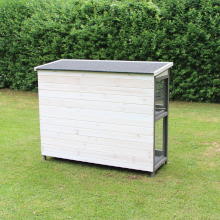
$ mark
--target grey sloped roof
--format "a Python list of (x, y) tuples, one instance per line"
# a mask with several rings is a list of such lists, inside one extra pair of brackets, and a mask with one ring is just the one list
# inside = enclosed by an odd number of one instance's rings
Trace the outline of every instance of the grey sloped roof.
[(157, 75), (160, 73), (173, 66), (173, 62), (160, 62), (138, 61), (127, 61), (105, 60), (86, 60), (80, 59), (82, 60), (72, 59), (62, 59), (50, 63), (35, 67), (35, 71), (38, 70), (52, 70), (73, 71), (79, 71), (100, 72), (105, 72), (126, 73), (151, 74)]

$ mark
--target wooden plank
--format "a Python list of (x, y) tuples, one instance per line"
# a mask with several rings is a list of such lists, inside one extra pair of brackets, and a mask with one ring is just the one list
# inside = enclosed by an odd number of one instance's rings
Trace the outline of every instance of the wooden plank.
[(149, 89), (153, 89), (154, 87), (153, 81), (153, 77), (148, 80), (130, 79), (110, 78), (83, 77), (73, 76), (74, 75), (67, 76), (41, 75), (39, 73), (38, 77), (38, 81), (41, 83), (69, 84), (74, 85), (78, 85), (97, 86), (114, 87), (133, 88)]
[[(82, 150), (83, 149), (92, 151), (96, 151), (109, 153), (113, 153), (121, 155), (125, 155), (150, 159), (154, 158), (153, 157), (153, 152), (151, 151), (141, 150), (133, 148), (124, 148), (120, 146), (118, 147), (106, 145), (93, 144), (84, 142), (78, 142), (63, 140), (51, 138), (47, 138), (43, 137), (41, 140), (41, 146), (45, 149), (49, 150), (50, 151), (56, 151), (58, 148), (61, 152), (64, 148), (64, 152), (69, 150), (67, 149), (73, 149), (73, 151), (81, 149)], [(73, 154), (77, 154), (78, 150), (77, 152)]]
[(149, 135), (153, 135), (153, 128), (134, 126), (124, 125), (120, 125), (105, 123), (86, 121), (73, 120), (67, 119), (53, 118), (45, 117), (41, 117), (39, 121), (43, 124), (59, 126), (63, 126), (75, 128), (82, 128), (99, 130), (103, 131), (120, 132), (131, 134), (138, 134)]
[(48, 106), (40, 105), (40, 116), (43, 117), (47, 117), (62, 118), (66, 119), (92, 121), (107, 123), (118, 124), (134, 126), (141, 126), (153, 128), (153, 115), (140, 114), (130, 113), (119, 112), (105, 111), (89, 109), (68, 108), (66, 107)]
[(130, 156), (114, 154), (115, 153), (109, 153), (94, 151), (83, 150), (79, 150), (79, 156), (95, 158), (108, 160), (115, 161), (125, 162), (126, 163), (141, 164), (149, 166), (153, 165), (152, 164), (152, 159), (141, 159), (143, 160), (136, 159), (136, 162), (134, 162), (134, 157)]
[[(107, 146), (118, 147), (123, 148), (140, 150), (147, 151), (153, 151), (153, 144), (151, 143), (136, 142), (132, 141), (124, 140), (120, 140), (107, 138), (83, 136), (66, 133), (62, 133), (47, 131), (41, 130), (41, 139), (42, 143), (47, 143), (47, 140), (48, 138), (56, 140), (61, 140), (73, 142), (80, 142), (89, 144), (93, 144)], [(153, 141), (153, 136), (152, 139)]]
[(153, 80), (154, 76), (150, 74), (139, 74), (125, 73), (121, 73), (103, 72), (94, 72), (76, 71), (70, 71), (52, 70), (38, 70), (38, 75), (43, 76), (71, 76), (84, 77), (99, 78), (103, 78), (112, 79), (110, 78), (117, 79), (124, 79), (141, 80)]
[(60, 126), (43, 124), (41, 122), (40, 127), (41, 131), (50, 131), (60, 133), (65, 133), (82, 136), (95, 137), (99, 138), (99, 137), (103, 138), (112, 139), (122, 140), (138, 142), (149, 143), (153, 143), (153, 136), (152, 134), (146, 135), (139, 134), (135, 134), (129, 133), (131, 134), (108, 131), (98, 130), (81, 128), (77, 128)]
[(153, 105), (142, 105), (132, 104), (103, 102), (98, 101), (80, 100), (66, 99), (56, 98), (40, 97), (39, 99), (39, 103), (40, 105), (51, 106), (66, 107), (70, 108), (89, 109), (98, 110), (109, 111), (131, 113), (146, 114), (153, 115)]
[(141, 170), (151, 172), (153, 172), (153, 166), (151, 165), (146, 165), (130, 163), (120, 162), (122, 161), (109, 160), (97, 158), (87, 157), (79, 155), (73, 155), (60, 152), (53, 152), (45, 150), (42, 150), (42, 155), (43, 155), (60, 158), (74, 160), (79, 161), (92, 163), (104, 165), (119, 167), (131, 169)]
[(77, 155), (82, 156), (108, 160), (119, 161), (129, 163), (141, 164), (146, 165), (152, 165), (152, 159), (148, 158), (138, 157), (134, 157), (134, 156), (118, 154), (111, 152), (96, 151), (92, 150), (76, 148), (68, 148), (56, 146), (45, 144), (43, 144), (42, 147), (43, 150), (54, 152), (64, 153), (73, 155)]
[(117, 87), (95, 86), (81, 85), (68, 84), (54, 83), (45, 83), (39, 82), (38, 90), (52, 90), (57, 91), (76, 92), (83, 92), (96, 93), (103, 94), (122, 95), (131, 96), (150, 97), (154, 98), (154, 91), (155, 90), (151, 89), (129, 88)]
[(77, 148), (77, 145), (75, 148), (71, 147), (72, 148), (68, 147), (65, 147), (56, 145), (52, 145), (49, 143), (50, 144), (41, 143), (41, 149), (44, 150), (50, 151), (53, 152), (67, 153), (68, 154), (79, 155), (79, 152), (80, 148)]
[(153, 105), (153, 99), (150, 97), (144, 97), (128, 96), (114, 95), (104, 94), (86, 93), (78, 92), (80, 93), (74, 92), (52, 91), (46, 90), (45, 90), (39, 90), (39, 97), (59, 98), (64, 99), (82, 100), (97, 101), (103, 102), (120, 103), (126, 103), (144, 105)]

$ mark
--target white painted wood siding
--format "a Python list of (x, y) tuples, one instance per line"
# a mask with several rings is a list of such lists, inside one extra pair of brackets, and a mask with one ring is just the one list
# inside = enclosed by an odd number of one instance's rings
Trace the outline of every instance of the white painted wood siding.
[(102, 164), (113, 166), (149, 171), (153, 172), (153, 117), (154, 77), (150, 75), (141, 74), (96, 73), (84, 72), (60, 71), (38, 71), (40, 119), (42, 155)]

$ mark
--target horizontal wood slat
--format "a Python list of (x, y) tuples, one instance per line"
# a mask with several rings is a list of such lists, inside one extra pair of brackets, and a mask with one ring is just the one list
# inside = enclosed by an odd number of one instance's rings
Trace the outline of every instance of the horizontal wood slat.
[(104, 72), (96, 72), (78, 71), (71, 71), (53, 70), (38, 70), (38, 75), (43, 76), (63, 76), (61, 77), (70, 76), (84, 77), (97, 78), (118, 79), (122, 79), (141, 80), (153, 80), (154, 76), (150, 74), (140, 74), (134, 73), (136, 74), (128, 73), (122, 73)]
[(50, 106), (46, 106), (40, 105), (40, 117), (53, 117), (76, 120), (94, 121), (99, 122), (117, 124), (128, 125), (132, 126), (151, 127), (153, 128), (153, 115), (141, 114), (129, 113), (119, 112), (105, 111), (89, 109), (84, 109), (70, 108), (64, 107)]
[(97, 86), (115, 87), (132, 88), (151, 89), (154, 87), (153, 78), (148, 80), (129, 79), (111, 78), (104, 78), (84, 77), (78, 77), (73, 75), (65, 76), (58, 76), (50, 75), (52, 76), (44, 75), (40, 75), (39, 73), (38, 77), (38, 81), (41, 83), (52, 83), (59, 84), (57, 83), (66, 84), (78, 85)]
[(42, 150), (42, 155), (45, 155), (53, 157), (62, 158), (79, 161), (92, 163), (104, 165), (119, 167), (124, 168), (140, 170), (144, 171), (153, 172), (153, 168), (152, 164), (148, 165), (146, 165), (130, 163), (121, 162), (119, 159), (118, 161), (112, 160), (114, 161), (101, 158), (97, 158), (75, 155), (67, 154), (60, 152), (53, 152), (45, 150)]
[[(79, 142), (84, 143), (101, 145), (108, 146), (118, 147), (130, 149), (134, 149), (146, 151), (153, 151), (153, 145), (152, 143), (134, 142), (135, 141), (122, 140), (106, 138), (103, 138), (99, 137), (99, 138), (92, 136), (94, 137), (76, 135), (67, 133), (62, 133), (47, 131), (41, 130), (41, 139), (43, 144), (44, 142), (44, 138), (56, 139), (61, 140), (75, 142)], [(153, 141), (153, 136), (152, 139)]]
[(82, 100), (64, 99), (60, 98), (56, 98), (40, 97), (39, 99), (39, 103), (40, 105), (51, 106), (66, 107), (70, 108), (87, 109), (99, 110), (108, 111), (133, 113), (142, 114), (146, 114), (153, 115), (153, 106), (145, 105), (130, 104), (120, 103), (113, 103), (96, 101)]
[(41, 140), (42, 146), (43, 148), (51, 151), (58, 148), (60, 149), (64, 149), (65, 151), (65, 148), (72, 149), (83, 149), (93, 151), (98, 151), (102, 152), (118, 154), (123, 155), (127, 155), (137, 157), (152, 159), (153, 157), (153, 153), (152, 151), (133, 149), (135, 148), (130, 148), (116, 147), (107, 145), (103, 145), (93, 144), (84, 142), (78, 142), (63, 140), (51, 138), (47, 138), (43, 137)]
[(61, 98), (64, 99), (82, 100), (95, 101), (105, 102), (118, 103), (126, 103), (144, 105), (153, 105), (153, 99), (150, 97), (143, 97), (129, 96), (111, 95), (105, 94), (85, 93), (70, 92), (56, 91), (43, 90), (39, 90), (39, 97)]
[(42, 149), (44, 150), (57, 152), (71, 154), (84, 156), (89, 157), (98, 158), (102, 158), (112, 160), (118, 160), (122, 162), (126, 162), (140, 164), (146, 164), (144, 165), (150, 164), (148, 165), (152, 164), (153, 159), (148, 157), (144, 158), (131, 155), (125, 155), (118, 153), (102, 151), (94, 150), (85, 149), (77, 148), (77, 142), (75, 148), (62, 147), (55, 145), (42, 144)]
[(86, 136), (91, 137), (95, 137), (99, 138), (99, 137), (103, 138), (107, 138), (121, 140), (125, 140), (137, 142), (149, 143), (153, 143), (153, 134), (144, 135), (138, 134), (134, 134), (130, 133), (130, 134), (125, 133), (113, 132), (100, 130), (96, 130), (83, 128), (77, 128), (60, 126), (43, 124), (41, 122), (40, 126), (41, 130), (48, 131), (56, 132), (61, 133), (67, 133), (75, 135)]
[(151, 128), (135, 126), (122, 125), (118, 125), (107, 123), (94, 122), (86, 121), (82, 121), (66, 119), (53, 118), (45, 117), (41, 117), (40, 122), (43, 124), (59, 126), (63, 126), (75, 128), (81, 128), (99, 130), (104, 131), (108, 131), (122, 133), (134, 134), (151, 135), (152, 137), (153, 133), (153, 129)]
[(78, 85), (55, 83), (44, 83), (40, 82), (39, 85), (38, 89), (41, 90), (52, 90), (57, 91), (76, 92), (84, 92), (95, 93), (104, 94), (121, 95), (128, 96), (133, 95), (131, 96), (149, 97), (153, 97), (154, 95), (154, 90), (152, 89), (128, 88), (120, 87), (116, 87), (96, 86)]

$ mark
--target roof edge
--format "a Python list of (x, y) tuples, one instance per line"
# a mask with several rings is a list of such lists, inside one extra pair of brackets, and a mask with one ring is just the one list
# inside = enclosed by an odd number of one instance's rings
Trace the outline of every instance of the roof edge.
[(162, 67), (154, 72), (154, 76), (156, 76), (168, 69), (172, 67), (173, 66), (173, 62), (167, 62), (168, 64), (163, 67)]
[[(58, 60), (44, 64), (34, 67), (34, 71), (37, 71), (38, 68), (41, 67), (54, 63), (61, 61), (59, 60), (63, 60), (65, 59), (60, 59)], [(42, 68), (42, 70), (43, 70), (43, 69)]]
[(112, 71), (108, 71), (92, 70), (72, 70), (64, 69), (66, 70), (60, 69), (53, 70), (47, 69), (38, 69), (34, 71), (62, 71), (77, 72), (87, 72), (102, 73), (107, 73), (105, 72), (112, 73), (120, 73), (135, 74), (144, 74), (153, 75), (154, 77), (154, 73), (149, 73), (145, 72), (147, 73), (139, 72), (133, 72), (135, 71), (130, 72), (126, 72)]

